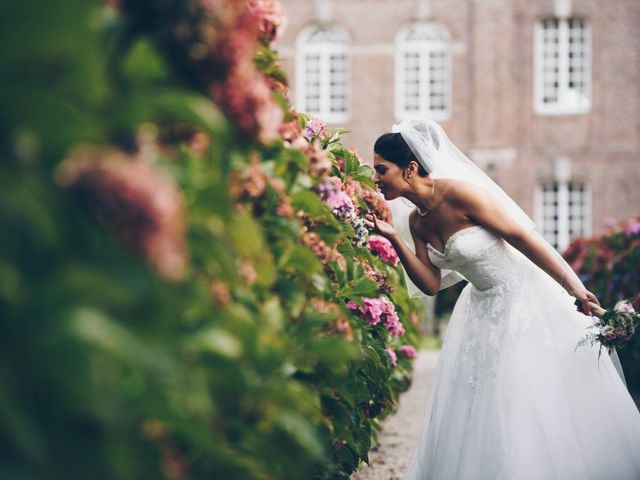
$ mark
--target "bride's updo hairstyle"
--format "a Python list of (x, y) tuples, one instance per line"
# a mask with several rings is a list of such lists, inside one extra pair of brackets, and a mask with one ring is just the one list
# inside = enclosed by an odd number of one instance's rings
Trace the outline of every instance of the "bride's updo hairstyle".
[(415, 156), (406, 142), (403, 138), (401, 133), (385, 133), (376, 140), (374, 147), (374, 152), (386, 160), (395, 164), (402, 169), (405, 169), (411, 161), (416, 161), (419, 167), (418, 174), (423, 177), (427, 175), (427, 173), (423, 166), (418, 162)]

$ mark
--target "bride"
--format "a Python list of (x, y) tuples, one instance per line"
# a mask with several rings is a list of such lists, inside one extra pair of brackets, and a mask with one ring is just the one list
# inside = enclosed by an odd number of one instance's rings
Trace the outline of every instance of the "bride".
[(403, 197), (416, 205), (409, 217), (409, 229), (416, 251), (411, 250), (394, 228), (372, 215), (366, 215), (367, 225), (392, 242), (411, 281), (429, 296), (463, 278), (469, 282), (460, 295), (447, 328), (420, 439), (404, 480), (518, 480), (525, 479), (538, 480), (621, 480), (640, 479), (640, 415), (610, 357), (598, 357), (598, 347), (575, 347), (593, 321), (575, 309), (574, 298), (579, 300), (585, 313), (591, 314), (590, 302), (599, 304), (557, 252), (534, 229), (532, 220), (485, 174), (451, 143), (441, 127), (433, 121), (413, 118), (403, 122), (393, 132), (381, 136), (374, 146), (374, 179), (387, 200)]

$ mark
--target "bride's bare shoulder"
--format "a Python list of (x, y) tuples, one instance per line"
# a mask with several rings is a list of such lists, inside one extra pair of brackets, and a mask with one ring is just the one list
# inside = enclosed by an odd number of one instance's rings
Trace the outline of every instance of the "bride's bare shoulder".
[(438, 181), (442, 184), (444, 197), (449, 203), (454, 204), (466, 203), (470, 201), (477, 200), (483, 198), (487, 193), (484, 189), (470, 182), (456, 179), (442, 179)]

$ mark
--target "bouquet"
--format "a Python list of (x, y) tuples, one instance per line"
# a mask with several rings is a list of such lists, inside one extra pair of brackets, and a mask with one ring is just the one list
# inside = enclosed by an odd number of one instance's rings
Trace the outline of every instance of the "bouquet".
[(589, 344), (591, 345), (600, 344), (599, 356), (603, 347), (606, 347), (610, 352), (616, 347), (622, 347), (630, 340), (640, 323), (640, 314), (636, 312), (632, 304), (629, 300), (621, 300), (611, 309), (606, 310), (596, 304), (590, 303), (591, 310), (598, 319), (594, 324), (588, 327), (589, 333), (583, 338), (579, 342), (576, 348)]

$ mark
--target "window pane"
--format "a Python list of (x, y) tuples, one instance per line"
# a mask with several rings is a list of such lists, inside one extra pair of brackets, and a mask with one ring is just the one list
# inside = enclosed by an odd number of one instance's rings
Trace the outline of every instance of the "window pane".
[(589, 63), (590, 47), (586, 21), (577, 19), (550, 19), (541, 21), (540, 38), (536, 48), (541, 49), (538, 53), (539, 62), (537, 74), (538, 90), (537, 100), (544, 105), (555, 106), (559, 112), (581, 110), (588, 107), (589, 101), (588, 97), (589, 93), (590, 71)]
[(450, 82), (450, 58), (448, 34), (444, 28), (436, 24), (430, 23), (422, 23), (411, 26), (398, 41), (400, 69), (400, 78), (396, 87), (400, 89), (398, 97), (400, 104), (397, 111), (401, 116), (408, 113), (426, 115), (435, 111), (447, 113), (450, 108), (449, 102)]
[(304, 64), (301, 69), (302, 78), (299, 80), (304, 87), (304, 109), (307, 113), (321, 117), (331, 121), (332, 114), (346, 114), (348, 110), (348, 84), (349, 80), (347, 46), (348, 38), (342, 30), (333, 27), (319, 26), (310, 33), (306, 34), (306, 39), (300, 43)]

